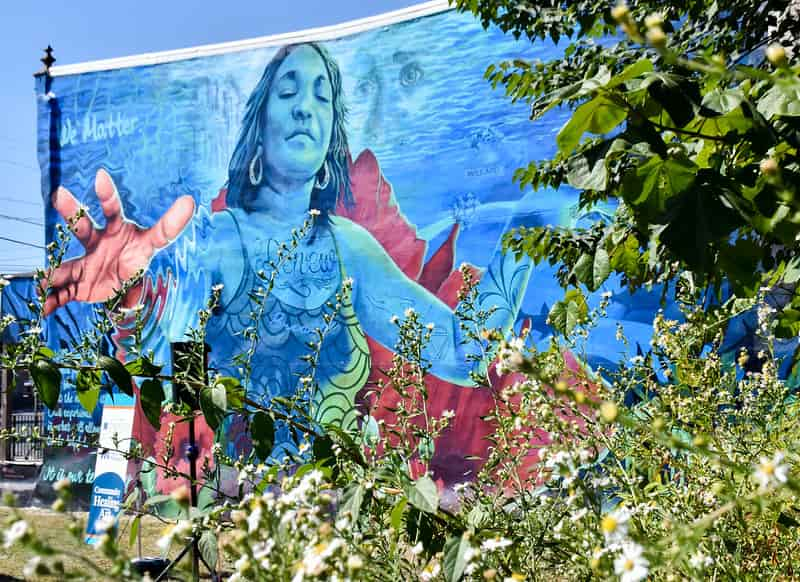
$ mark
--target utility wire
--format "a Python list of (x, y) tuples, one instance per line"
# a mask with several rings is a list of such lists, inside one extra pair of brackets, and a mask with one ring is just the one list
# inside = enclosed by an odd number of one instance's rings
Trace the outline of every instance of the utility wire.
[(0, 196), (0, 201), (10, 202), (29, 205), (40, 207), (43, 204), (39, 202), (33, 202), (28, 200), (16, 199), (18, 198), (4, 197)]
[(46, 247), (42, 245), (38, 245), (33, 243), (26, 242), (6, 237), (0, 236), (0, 240), (2, 240), (18, 244), (32, 247), (36, 248), (45, 249)]
[(33, 166), (29, 164), (25, 164), (11, 160), (5, 159), (0, 159), (0, 163), (3, 163), (28, 169), (38, 171), (40, 168)]
[(9, 220), (16, 221), (32, 225), (43, 227), (45, 225), (42, 223), (31, 219), (25, 218), (17, 217), (0, 213), (0, 219), (5, 219)]

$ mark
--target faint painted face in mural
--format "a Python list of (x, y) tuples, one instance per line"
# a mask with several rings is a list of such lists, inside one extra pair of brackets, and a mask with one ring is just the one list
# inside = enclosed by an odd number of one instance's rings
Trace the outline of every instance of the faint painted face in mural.
[(292, 51), (279, 67), (267, 98), (265, 127), (263, 141), (268, 174), (281, 181), (306, 181), (312, 178), (322, 166), (330, 144), (333, 121), (332, 90), (326, 66), (316, 50), (308, 46), (301, 46)]

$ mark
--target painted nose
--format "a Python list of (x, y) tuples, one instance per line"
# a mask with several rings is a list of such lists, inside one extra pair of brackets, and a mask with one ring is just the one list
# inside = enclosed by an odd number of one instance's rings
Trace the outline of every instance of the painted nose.
[(311, 116), (311, 110), (309, 102), (310, 100), (308, 95), (303, 95), (294, 105), (292, 109), (292, 115), (295, 120), (302, 121), (307, 121)]

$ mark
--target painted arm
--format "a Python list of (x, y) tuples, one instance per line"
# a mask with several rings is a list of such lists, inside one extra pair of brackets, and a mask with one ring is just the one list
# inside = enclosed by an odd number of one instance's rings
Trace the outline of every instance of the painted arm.
[[(182, 232), (193, 216), (195, 207), (193, 199), (189, 196), (180, 197), (151, 228), (145, 228), (127, 219), (117, 190), (111, 177), (105, 170), (99, 170), (96, 175), (95, 190), (106, 220), (106, 226), (101, 228), (86, 214), (74, 223), (72, 231), (85, 250), (84, 255), (64, 262), (54, 271), (50, 279), (50, 290), (44, 306), (44, 314), (48, 315), (60, 307), (72, 301), (97, 302), (108, 300), (129, 280), (138, 272), (147, 269), (153, 256), (161, 249), (169, 245)], [(52, 197), (52, 204), (65, 221), (70, 222), (78, 215), (81, 205), (68, 189), (60, 186)]]
[[(425, 288), (406, 276), (376, 240), (365, 229), (346, 219), (336, 217), (332, 219), (337, 247), (347, 275), (354, 279), (353, 302), (358, 319), (367, 334), (389, 349), (393, 348), (397, 339), (397, 328), (389, 322), (393, 315), (401, 316), (408, 307), (420, 313), (421, 321), (434, 324), (432, 339), (423, 355), (431, 362), (431, 370), (436, 376), (459, 385), (472, 386), (470, 371), (482, 372), (466, 356), (477, 351), (477, 347), (464, 344), (458, 320), (453, 310)], [(483, 276), (478, 288), (479, 309), (487, 309), (493, 306), (497, 308), (487, 323), (487, 327), (508, 331), (515, 321), (530, 274), (530, 265), (526, 262), (516, 262), (512, 256), (498, 253)]]

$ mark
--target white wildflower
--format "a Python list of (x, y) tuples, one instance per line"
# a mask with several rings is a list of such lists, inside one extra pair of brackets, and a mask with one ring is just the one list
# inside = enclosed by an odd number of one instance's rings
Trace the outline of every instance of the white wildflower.
[(4, 532), (4, 547), (8, 548), (22, 539), (28, 533), (28, 525), (26, 521), (22, 520), (18, 520), (12, 524), (10, 528)]
[(425, 566), (425, 567), (420, 574), (420, 579), (424, 582), (428, 582), (436, 578), (441, 570), (441, 565), (437, 562), (432, 562)]
[(700, 570), (713, 564), (713, 559), (710, 557), (705, 555), (698, 550), (697, 552), (692, 555), (689, 561), (690, 566), (695, 569)]
[(320, 215), (320, 210), (316, 209), (310, 209), (308, 212), (310, 216), (311, 216), (315, 217)]
[(390, 322), (394, 324), (398, 323), (399, 322), (399, 318), (397, 315), (393, 315), (390, 319)]
[(620, 575), (620, 582), (639, 582), (647, 577), (649, 570), (649, 562), (643, 555), (643, 547), (633, 542), (627, 542), (622, 545), (622, 553), (614, 561), (615, 574)]
[(7, 279), (6, 278), (0, 277), (0, 288), (3, 288), (9, 285), (10, 283), (11, 282)]
[(762, 489), (766, 488), (770, 485), (777, 485), (786, 483), (788, 476), (789, 465), (782, 462), (785, 454), (779, 451), (774, 454), (772, 459), (762, 457), (758, 466), (755, 471), (754, 476)]
[(222, 283), (217, 283), (211, 287), (211, 290), (214, 292), (221, 292), (224, 288), (224, 284)]
[(405, 317), (408, 318), (412, 317), (414, 314), (415, 313), (413, 308), (411, 307), (409, 307), (405, 309), (404, 314)]
[(343, 280), (343, 285), (348, 286), (352, 286), (354, 282), (353, 278), (352, 277), (348, 277)]
[(626, 538), (628, 529), (627, 523), (630, 518), (630, 511), (625, 508), (619, 508), (604, 516), (601, 521), (601, 528), (605, 537), (606, 544), (610, 546), (616, 545), (622, 542)]
[(255, 507), (247, 518), (248, 530), (249, 534), (255, 532), (258, 528), (261, 520), (262, 514), (262, 510), (260, 505)]
[(27, 562), (23, 569), (23, 576), (27, 579), (32, 579), (36, 577), (39, 573), (42, 562), (42, 558), (39, 556), (34, 556)]
[(489, 552), (504, 548), (512, 544), (512, 541), (505, 538), (499, 537), (495, 537), (495, 538), (484, 540), (481, 545), (481, 549)]
[(113, 528), (116, 524), (116, 517), (111, 514), (107, 514), (98, 519), (95, 523), (95, 531), (98, 533), (104, 533)]
[(357, 570), (363, 567), (363, 561), (361, 557), (357, 555), (350, 555), (347, 560), (347, 569), (352, 571)]
[(443, 411), (441, 417), (447, 419), (451, 419), (455, 417), (455, 411), (452, 409), (447, 409)]
[(419, 542), (411, 548), (411, 553), (416, 556), (420, 555), (423, 552), (424, 548), (423, 543)]

